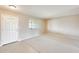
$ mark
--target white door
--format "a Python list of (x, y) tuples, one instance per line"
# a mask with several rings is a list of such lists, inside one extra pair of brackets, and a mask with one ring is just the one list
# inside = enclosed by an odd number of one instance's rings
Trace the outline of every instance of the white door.
[(1, 43), (4, 44), (10, 43), (18, 40), (18, 17), (7, 15), (2, 15), (1, 18)]

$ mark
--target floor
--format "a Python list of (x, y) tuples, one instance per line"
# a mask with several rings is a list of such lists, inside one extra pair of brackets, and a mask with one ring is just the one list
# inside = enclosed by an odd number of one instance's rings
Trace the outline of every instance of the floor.
[(25, 40), (13, 43), (5, 45), (1, 47), (0, 48), (0, 53), (79, 53), (79, 43), (78, 39), (73, 39), (66, 35), (59, 34), (53, 33), (47, 33), (49, 34), (44, 34), (40, 36)]

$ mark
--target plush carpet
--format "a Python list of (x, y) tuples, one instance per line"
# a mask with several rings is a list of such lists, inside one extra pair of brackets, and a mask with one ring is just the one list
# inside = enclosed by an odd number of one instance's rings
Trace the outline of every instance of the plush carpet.
[(79, 53), (79, 41), (75, 39), (72, 39), (66, 36), (67, 35), (54, 34), (56, 33), (52, 34), (48, 33), (49, 34), (44, 34), (37, 37), (36, 37), (29, 39), (14, 43), (2, 46), (1, 48), (0, 46), (0, 52), (11, 53), (15, 53), (13, 52), (18, 53), (76, 53), (74, 52)]

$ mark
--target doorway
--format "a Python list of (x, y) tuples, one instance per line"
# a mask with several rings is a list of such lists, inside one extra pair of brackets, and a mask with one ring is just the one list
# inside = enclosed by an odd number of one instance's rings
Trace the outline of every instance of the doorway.
[(2, 45), (6, 44), (17, 41), (18, 39), (18, 17), (17, 16), (7, 15), (2, 14), (1, 17), (1, 43)]

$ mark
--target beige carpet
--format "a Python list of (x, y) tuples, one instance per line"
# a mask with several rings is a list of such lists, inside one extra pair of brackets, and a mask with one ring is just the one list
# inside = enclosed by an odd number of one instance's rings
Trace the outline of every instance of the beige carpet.
[(4, 52), (8, 53), (6, 52), (10, 53), (14, 53), (12, 52), (18, 53), (16, 52), (23, 53), (21, 52), (26, 53), (38, 53), (36, 52), (41, 53), (54, 53), (52, 52), (56, 53), (60, 53), (58, 52), (62, 53), (66, 52), (64, 53), (72, 52), (70, 53), (75, 52), (79, 52), (79, 42), (78, 44), (79, 41), (74, 39), (71, 39), (66, 36), (58, 34), (54, 34), (56, 33), (52, 34), (45, 34), (38, 37), (32, 38), (33, 39), (28, 39), (23, 41), (10, 44), (6, 45), (2, 47), (0, 47), (0, 52)]
[(15, 43), (14, 43), (2, 46), (1, 48), (0, 46), (0, 54), (1, 52), (8, 53), (27, 53), (25, 52), (29, 53), (31, 52), (32, 53), (36, 53), (37, 51), (27, 44), (28, 43), (22, 44), (21, 42), (17, 42)]

